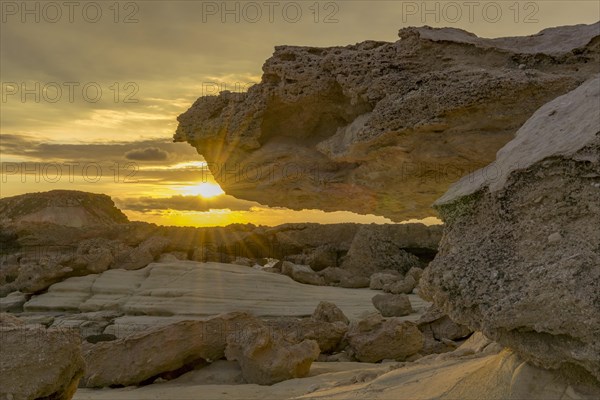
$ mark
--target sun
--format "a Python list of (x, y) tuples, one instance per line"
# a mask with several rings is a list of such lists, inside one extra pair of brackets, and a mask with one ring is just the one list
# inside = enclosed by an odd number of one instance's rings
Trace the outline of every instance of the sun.
[(193, 195), (200, 196), (204, 198), (210, 198), (215, 197), (221, 195), (225, 193), (218, 184), (210, 183), (200, 183), (196, 185), (186, 186), (179, 189), (180, 192), (185, 195)]

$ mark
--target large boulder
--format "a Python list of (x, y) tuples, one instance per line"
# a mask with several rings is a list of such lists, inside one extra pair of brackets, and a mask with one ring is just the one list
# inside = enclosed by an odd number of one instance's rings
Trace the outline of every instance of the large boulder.
[(272, 206), (283, 206), (296, 209), (346, 210), (364, 214), (384, 215), (396, 221), (432, 216), (431, 204), (454, 182), (464, 175), (491, 162), (497, 150), (510, 140), (516, 131), (538, 107), (555, 97), (571, 90), (598, 70), (598, 24), (549, 29), (530, 37), (484, 39), (459, 29), (402, 28), (397, 42), (367, 41), (353, 45), (322, 48), (279, 45), (264, 65), (262, 79), (245, 93), (222, 92), (217, 96), (202, 96), (180, 117), (174, 141), (191, 143), (206, 160), (211, 173), (228, 194)]
[(425, 272), (421, 280), (422, 293), (458, 323), (466, 325), (515, 350), (524, 358), (543, 368), (577, 366), (586, 370), (600, 380), (600, 231), (600, 112), (600, 76), (596, 76), (573, 91), (541, 107), (521, 128), (514, 139), (498, 152), (496, 161), (488, 167), (462, 179), (437, 202), (437, 208), (447, 225), (438, 255)]
[(313, 340), (304, 340), (299, 343), (290, 343), (281, 335), (257, 319), (250, 324), (245, 325), (243, 330), (231, 332), (227, 335), (227, 347), (225, 353), (228, 360), (235, 360), (240, 364), (245, 382), (263, 385), (270, 385), (284, 380), (303, 377), (308, 375), (312, 363), (319, 355), (320, 351), (317, 342)]
[(44, 398), (70, 400), (77, 388), (79, 381), (83, 374), (85, 365), (81, 353), (81, 340), (76, 330), (70, 329), (46, 329), (40, 326), (28, 326), (18, 322), (16, 318), (1, 317), (7, 314), (0, 314), (0, 398), (6, 399), (22, 400)]
[(202, 360), (211, 361), (224, 357), (228, 333), (244, 331), (254, 318), (244, 313), (228, 313), (202, 321), (183, 321), (134, 334), (121, 339), (101, 342), (86, 346), (84, 356), (87, 367), (82, 383), (85, 387), (104, 387), (114, 385), (121, 385), (125, 386), (138, 384), (165, 373), (178, 370), (184, 366), (197, 363)]
[(374, 314), (365, 319), (351, 323), (346, 337), (350, 348), (357, 359), (363, 362), (376, 362), (386, 359), (392, 359), (403, 360), (419, 352), (423, 347), (424, 340), (422, 334), (414, 323), (396, 318), (390, 318), (384, 319), (378, 314)]

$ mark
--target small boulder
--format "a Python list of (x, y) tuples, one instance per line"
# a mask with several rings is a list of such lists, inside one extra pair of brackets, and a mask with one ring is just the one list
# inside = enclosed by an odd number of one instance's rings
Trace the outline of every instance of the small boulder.
[(412, 275), (408, 275), (403, 279), (399, 280), (393, 283), (387, 284), (383, 286), (383, 291), (387, 293), (398, 294), (410, 294), (416, 288), (417, 282)]
[(456, 323), (449, 318), (444, 312), (438, 309), (435, 305), (431, 305), (424, 315), (416, 322), (420, 329), (425, 335), (430, 334), (434, 339), (439, 341), (446, 340), (455, 340), (464, 338), (470, 335), (473, 331), (468, 327), (464, 325)]
[(326, 268), (331, 267), (337, 267), (337, 252), (334, 246), (330, 245), (323, 245), (315, 249), (306, 257), (306, 261), (311, 268), (315, 271), (320, 271)]
[(399, 317), (411, 314), (413, 311), (409, 298), (406, 294), (378, 294), (372, 298), (372, 302), (376, 309), (379, 310), (384, 317)]
[(307, 284), (320, 286), (325, 285), (325, 280), (315, 272), (308, 266), (304, 265), (297, 265), (292, 263), (288, 261), (284, 261), (281, 268), (282, 274), (286, 275), (290, 277), (297, 282)]
[(423, 335), (414, 323), (407, 321), (402, 321), (398, 318), (392, 318), (384, 319), (378, 314), (374, 314), (360, 321), (351, 323), (346, 338), (348, 341), (350, 350), (359, 361), (366, 362), (376, 362), (386, 359), (393, 359), (402, 361), (411, 356), (419, 352), (423, 348), (424, 340)]
[(321, 301), (316, 308), (311, 317), (314, 320), (332, 323), (335, 322), (343, 322), (345, 325), (349, 324), (349, 320), (340, 308), (333, 303), (324, 301)]
[(351, 273), (341, 268), (335, 267), (328, 267), (318, 272), (319, 276), (320, 276), (325, 280), (326, 284), (331, 285), (339, 285), (343, 278), (345, 278), (351, 275)]
[(386, 285), (394, 283), (402, 278), (401, 274), (390, 272), (378, 272), (371, 275), (370, 280), (369, 288), (373, 290), (381, 290)]
[(266, 325), (279, 334), (287, 341), (294, 344), (298, 344), (307, 339), (315, 340), (319, 346), (321, 352), (328, 353), (338, 350), (343, 339), (348, 329), (348, 325), (340, 321), (332, 322), (321, 321), (309, 318), (279, 317), (265, 321)]
[(20, 312), (23, 310), (23, 306), (28, 300), (30, 296), (19, 291), (9, 293), (6, 297), (0, 298), (0, 312)]
[(262, 385), (269, 385), (290, 379), (308, 376), (312, 362), (318, 358), (320, 351), (318, 344), (313, 340), (306, 340), (296, 344), (291, 344), (278, 333), (273, 331), (258, 319), (249, 324), (245, 325), (243, 330), (230, 333), (227, 337), (227, 345), (225, 353), (228, 360), (237, 360), (242, 370), (242, 374), (246, 382)]

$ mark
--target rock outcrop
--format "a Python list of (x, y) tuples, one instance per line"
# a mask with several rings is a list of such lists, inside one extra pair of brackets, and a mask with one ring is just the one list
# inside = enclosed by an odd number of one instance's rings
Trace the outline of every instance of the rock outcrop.
[(438, 255), (426, 270), (421, 280), (422, 292), (455, 321), (464, 324), (513, 349), (523, 358), (543, 368), (568, 368), (586, 370), (600, 381), (600, 228), (600, 74), (576, 89), (544, 105), (521, 127), (514, 139), (498, 152), (496, 161), (488, 167), (464, 178), (450, 189), (437, 203), (437, 208), (447, 225)]
[[(345, 259), (363, 260), (371, 254), (365, 250), (365, 235), (356, 233), (367, 231), (371, 237), (376, 237), (386, 243), (397, 242), (396, 248), (406, 252), (405, 258), (421, 262), (428, 262), (435, 254), (442, 231), (441, 226), (426, 226), (421, 224), (375, 225), (364, 227), (358, 224), (286, 224), (274, 227), (258, 227), (248, 224), (206, 228), (162, 227), (146, 223), (121, 221), (119, 212), (107, 196), (74, 191), (51, 191), (1, 199), (7, 215), (0, 223), (0, 298), (18, 290), (26, 295), (44, 291), (52, 284), (73, 277), (100, 273), (112, 269), (140, 269), (157, 260), (186, 260), (265, 265), (268, 259), (288, 260), (298, 264), (306, 264), (312, 267), (297, 275), (302, 282), (316, 284), (328, 283), (312, 272), (341, 267)], [(112, 215), (114, 220), (98, 217), (93, 224), (76, 227), (61, 225), (60, 221), (51, 219), (45, 222), (22, 220), (17, 217), (32, 210), (44, 209), (53, 215), (46, 206), (50, 202), (58, 204), (60, 199), (67, 204), (74, 203), (76, 209), (89, 209), (89, 213), (100, 216)], [(365, 286), (355, 273), (347, 273), (342, 286), (348, 287)], [(395, 259), (386, 256), (378, 265), (387, 265)], [(358, 263), (349, 263), (355, 270), (361, 267)], [(356, 257), (346, 257), (351, 248)]]
[(264, 63), (262, 81), (244, 93), (223, 92), (218, 96), (201, 97), (180, 118), (174, 141), (190, 143), (204, 156), (213, 175), (228, 194), (269, 205), (301, 209), (348, 210), (363, 214), (384, 215), (397, 221), (434, 215), (430, 205), (459, 178), (490, 163), (497, 150), (513, 138), (515, 132), (537, 108), (552, 99), (573, 89), (596, 72), (599, 59), (598, 24), (548, 29), (535, 36), (494, 39), (482, 39), (458, 29), (406, 28), (399, 32), (400, 40), (394, 43), (369, 41), (349, 46), (328, 48), (277, 46), (272, 57)]
[(72, 329), (46, 329), (40, 326), (27, 326), (14, 317), (9, 321), (0, 314), (0, 398), (19, 400), (47, 398), (48, 399), (71, 399), (77, 388), (80, 379), (83, 375), (85, 365), (81, 353), (81, 342), (78, 332)]
[(49, 223), (63, 226), (76, 227), (119, 224), (128, 222), (127, 218), (115, 205), (111, 198), (107, 195), (67, 190), (54, 190), (46, 192), (34, 193), (0, 199), (0, 224), (37, 223)]

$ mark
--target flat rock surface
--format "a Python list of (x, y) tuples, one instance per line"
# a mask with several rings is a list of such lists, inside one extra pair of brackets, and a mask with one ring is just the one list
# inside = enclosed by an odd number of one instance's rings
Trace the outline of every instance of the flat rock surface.
[[(121, 311), (125, 316), (116, 320), (126, 325), (136, 323), (144, 325), (169, 323), (181, 319), (199, 318), (234, 311), (246, 311), (260, 317), (291, 316), (310, 316), (321, 300), (334, 303), (352, 320), (376, 311), (371, 302), (373, 295), (377, 293), (369, 289), (351, 289), (300, 284), (285, 276), (238, 265), (215, 263), (202, 263), (187, 261), (154, 263), (140, 270), (131, 271), (114, 269), (100, 274), (71, 278), (51, 286), (47, 293), (34, 297), (23, 305), (26, 311), (44, 312), (53, 311), (87, 312), (105, 310)], [(402, 318), (415, 322), (430, 304), (415, 295), (410, 296), (415, 313)]]

